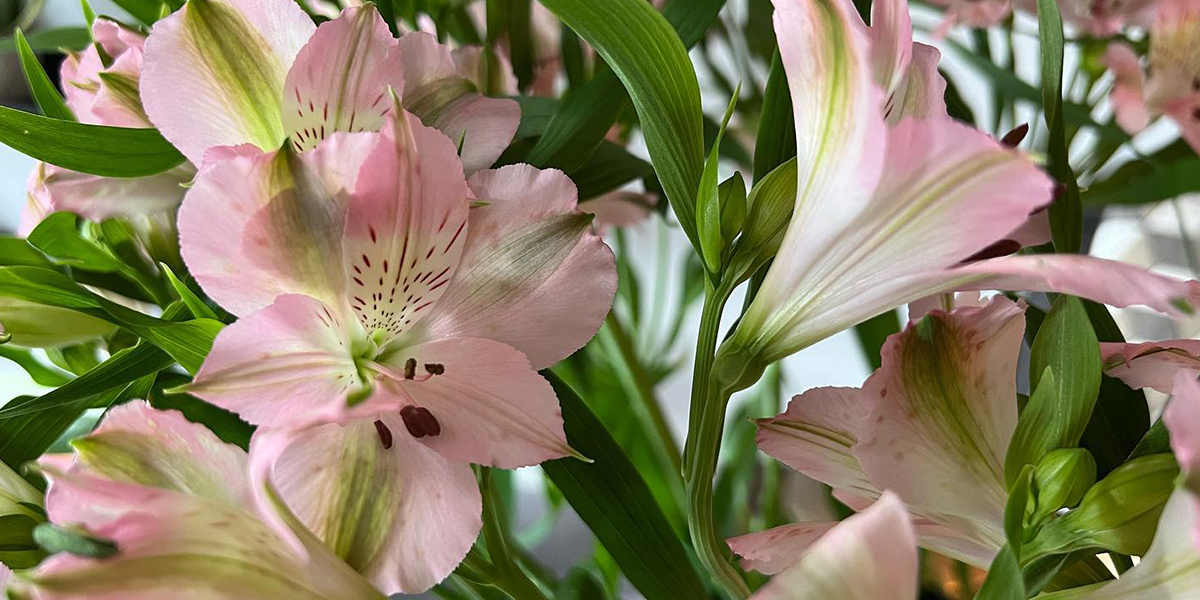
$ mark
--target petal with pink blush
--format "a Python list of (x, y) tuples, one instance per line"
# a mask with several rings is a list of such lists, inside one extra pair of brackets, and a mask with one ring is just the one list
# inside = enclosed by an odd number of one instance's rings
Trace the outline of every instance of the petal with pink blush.
[(283, 125), (294, 147), (299, 151), (311, 149), (333, 132), (378, 131), (393, 106), (388, 93), (389, 86), (398, 93), (404, 88), (403, 64), (398, 45), (373, 4), (346, 8), (337, 18), (320, 25), (304, 47), (300, 51), (288, 72), (283, 93)]
[(341, 307), (346, 282), (341, 252), (346, 206), (368, 155), (379, 142), (377, 133), (338, 133), (313, 150), (299, 155), (290, 151), (263, 153), (247, 146), (214, 149), (208, 155), (224, 159), (203, 168), (183, 201), (178, 220), (182, 255), (190, 271), (210, 298), (231, 312), (241, 317), (269, 304), (280, 294), (303, 293), (320, 299), (336, 309)]
[(785, 412), (773, 418), (759, 420), (757, 440), (760, 450), (807, 476), (854, 495), (872, 499), (878, 496), (880, 489), (868, 480), (851, 449), (856, 445), (868, 408), (863, 390), (855, 388), (826, 387), (811, 389), (791, 400)]
[(893, 93), (903, 85), (913, 54), (912, 24), (906, 0), (878, 0), (871, 5), (871, 26), (867, 29), (869, 41), (871, 68), (874, 81), (889, 95)]
[[(1003, 543), (998, 541), (984, 542), (951, 527), (920, 518), (914, 518), (912, 524), (920, 547), (930, 550), (951, 558), (986, 569), (992, 562)], [(968, 526), (965, 530), (972, 529)]]
[(395, 339), (413, 328), (436, 309), (436, 305), (453, 280), (471, 230), (468, 223), (468, 187), (460, 169), (453, 143), (437, 130), (422, 125), (414, 116), (401, 111), (400, 118), (389, 118), (385, 131), (363, 166), (356, 192), (350, 203), (344, 228), (342, 269), (347, 282), (346, 301), (367, 332), (384, 331), (386, 340)]
[(87, 473), (113, 481), (169, 490), (239, 506), (251, 506), (246, 473), (246, 454), (242, 449), (222, 441), (205, 426), (187, 421), (180, 412), (154, 410), (147, 402), (138, 400), (113, 408), (106, 413), (99, 427), (89, 434), (72, 442), (76, 457), (72, 471)]
[[(1175, 378), (1173, 397), (1165, 410), (1162, 418), (1171, 435), (1171, 446), (1184, 474), (1184, 484), (1195, 497), (1200, 497), (1200, 384), (1194, 371), (1180, 371)], [(1200, 528), (1196, 532), (1197, 548), (1200, 552)]]
[(935, 311), (888, 340), (882, 351), (883, 365), (865, 384), (862, 392), (870, 409), (853, 451), (873, 485), (896, 492), (915, 513), (986, 542), (996, 541), (1002, 546), (1004, 537), (1002, 526), (1007, 490), (1004, 481), (1004, 459), (1009, 439), (1016, 425), (1016, 367), (1024, 329), (1023, 306), (999, 296), (983, 308), (961, 308), (949, 313)]
[(281, 108), (286, 71), (316, 28), (298, 4), (281, 0), (212, 0), (192, 3), (156, 23), (146, 43), (140, 94), (147, 114), (158, 130), (192, 162), (199, 165), (210, 147), (251, 143), (266, 151), (276, 150), (285, 139)]
[(491, 166), (512, 141), (520, 121), (520, 107), (514, 100), (482, 96), (469, 78), (460, 73), (449, 48), (438, 43), (434, 36), (421, 32), (405, 34), (399, 41), (404, 60), (405, 86), (404, 108), (415, 114), (427, 125), (437, 128), (453, 140), (457, 147), (461, 140), (463, 169), (468, 174)]
[(449, 461), (409, 436), (399, 415), (394, 414), (337, 425), (329, 424), (301, 431), (259, 431), (250, 449), (255, 473), (266, 474), (284, 503), (332, 552), (387, 593), (421, 593), (448, 576), (471, 548), (481, 528), (481, 498), (473, 471), (467, 463)]
[(886, 493), (869, 508), (842, 521), (809, 547), (797, 560), (797, 564), (778, 574), (752, 596), (752, 600), (821, 600), (835, 598), (846, 600), (916, 599), (918, 590), (918, 564), (915, 536), (902, 502), (894, 494)]
[(1110, 96), (1116, 120), (1123, 130), (1131, 134), (1139, 132), (1147, 126), (1149, 119), (1143, 91), (1144, 77), (1138, 56), (1127, 45), (1115, 43), (1107, 46), (1102, 61), (1115, 75), (1115, 82)]
[(1172, 394), (1177, 374), (1187, 372), (1194, 375), (1200, 372), (1200, 340), (1183, 339), (1154, 342), (1138, 343), (1101, 343), (1101, 354), (1104, 361), (1106, 374), (1119, 379), (1134, 389), (1151, 388), (1166, 394)]
[(426, 329), (429, 337), (477, 337), (497, 340), (524, 352), (536, 369), (545, 368), (573, 353), (595, 335), (612, 305), (617, 283), (614, 254), (592, 230), (589, 216), (576, 209), (576, 188), (569, 178), (558, 170), (539, 170), (527, 165), (513, 165), (477, 173), (469, 180), (475, 196), (488, 204), (470, 210), (467, 243), (462, 262)]
[(913, 43), (912, 56), (905, 78), (889, 98), (885, 110), (886, 119), (892, 125), (907, 117), (923, 119), (939, 117), (946, 114), (944, 96), (946, 85), (945, 80), (938, 71), (940, 52), (934, 47), (919, 43)]
[(769, 575), (774, 575), (795, 565), (798, 557), (822, 536), (839, 523), (835, 522), (813, 522), (789, 524), (728, 539), (727, 543), (734, 554), (742, 557), (741, 564), (744, 569), (757, 571)]
[[(381, 381), (383, 388), (398, 397), (408, 399), (408, 411), (402, 410), (406, 428), (396, 435), (421, 434), (420, 441), (449, 459), (503, 468), (516, 468), (566, 456), (572, 453), (566, 441), (561, 412), (556, 395), (547, 381), (531, 368), (528, 359), (520, 352), (504, 344), (486, 339), (450, 338), (432, 341), (399, 350), (390, 359), (392, 378)], [(411, 357), (422, 375), (415, 380), (407, 380), (400, 376), (402, 365)], [(444, 373), (431, 375), (426, 365), (440, 366)], [(419, 407), (425, 411), (424, 420), (412, 410)]]
[(98, 221), (117, 216), (138, 217), (173, 210), (180, 204), (186, 191), (185, 186), (195, 177), (195, 170), (187, 164), (157, 175), (137, 178), (108, 178), (72, 171), (48, 164), (40, 164), (38, 175), (33, 183), (36, 187), (31, 193), (42, 194), (47, 199), (51, 212), (61, 210), (70, 211), (91, 220)]
[(189, 388), (190, 393), (237, 414), (252, 424), (268, 426), (292, 426), (336, 418), (344, 412), (347, 395), (363, 386), (353, 359), (352, 348), (354, 341), (347, 332), (352, 330), (344, 317), (315, 299), (299, 295), (282, 295), (268, 307), (244, 317), (223, 329), (218, 335), (211, 351)]

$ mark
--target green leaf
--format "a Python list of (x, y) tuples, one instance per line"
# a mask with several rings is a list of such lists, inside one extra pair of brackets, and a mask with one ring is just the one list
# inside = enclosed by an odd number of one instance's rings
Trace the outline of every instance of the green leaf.
[(74, 122), (75, 118), (71, 110), (66, 104), (58, 90), (44, 70), (34, 53), (22, 31), (18, 28), (14, 35), (16, 42), (19, 59), (32, 97), (45, 116)]
[(542, 468), (621, 568), (626, 578), (648, 600), (672, 600), (680, 598), (706, 598), (708, 594), (680, 539), (676, 536), (636, 468), (601, 423), (569, 386), (550, 371), (542, 371), (543, 375), (552, 383), (562, 405), (565, 431), (571, 446), (595, 462), (566, 458), (543, 463)]
[(116, 544), (112, 541), (88, 536), (76, 531), (66, 529), (50, 523), (41, 523), (33, 529), (33, 538), (36, 543), (49, 553), (66, 553), (83, 557), (99, 559), (109, 557), (117, 554), (119, 550)]
[(747, 196), (745, 183), (740, 172), (736, 172), (718, 186), (720, 213), (720, 232), (723, 240), (733, 240), (741, 230), (745, 222), (747, 209)]
[(78, 217), (73, 213), (64, 211), (52, 214), (43, 219), (28, 236), (29, 243), (54, 259), (59, 264), (101, 272), (117, 272), (127, 268), (116, 256), (91, 240), (84, 238), (78, 227)]
[(172, 286), (176, 293), (195, 317), (215, 320), (219, 320), (219, 316), (184, 283), (178, 279), (169, 266), (164, 263), (160, 263), (160, 267)]
[(0, 357), (10, 360), (20, 366), (31, 378), (36, 384), (47, 387), (55, 387), (63, 385), (71, 380), (70, 374), (42, 363), (28, 349), (18, 348), (6, 344), (0, 346)]
[(762, 110), (754, 151), (753, 164), (753, 181), (757, 185), (762, 178), (792, 157), (796, 156), (796, 143), (791, 98), (780, 54), (777, 49), (772, 58), (764, 95)]
[(570, 174), (578, 189), (580, 202), (591, 199), (612, 191), (636, 179), (653, 176), (653, 169), (649, 163), (631, 154), (625, 148), (605, 140), (581, 167)]
[(667, 197), (690, 240), (696, 245), (694, 194), (698, 189), (703, 166), (702, 117), (698, 83), (684, 45), (670, 24), (644, 0), (612, 0), (601, 2), (586, 0), (543, 0), (543, 4), (597, 50), (624, 84), (639, 115), (651, 159)]
[(975, 600), (1026, 600), (1026, 593), (1022, 573), (1015, 556), (1007, 544), (1001, 549), (993, 560), (983, 584), (975, 597)]
[(0, 142), (30, 157), (71, 170), (109, 177), (142, 177), (164, 172), (184, 162), (184, 157), (154, 129), (138, 129), (86, 124), (40, 116), (0, 106)]
[(1032, 396), (1020, 416), (1008, 449), (1005, 462), (1006, 481), (1011, 484), (1024, 465), (1036, 465), (1046, 453), (1053, 449), (1075, 447), (1083, 434), (1098, 396), (1102, 368), (1097, 338), (1081, 301), (1073, 296), (1059, 295), (1039, 330), (1032, 346), (1030, 365)]
[(1062, 105), (1063, 35), (1062, 20), (1056, 0), (1037, 0), (1038, 27), (1041, 50), (1043, 111), (1050, 134), (1047, 171), (1065, 188), (1049, 209), (1052, 234), (1056, 250), (1065, 253), (1077, 253), (1081, 249), (1083, 224), (1082, 205), (1078, 184), (1069, 163), (1069, 144), (1066, 134)]
[[(33, 51), (44, 52), (54, 52), (62, 49), (80, 51), (92, 43), (90, 31), (84, 27), (64, 27), (29, 34), (26, 38), (28, 45)], [(16, 36), (0, 39), (0, 52), (12, 52), (17, 50)]]
[(1200, 170), (1195, 150), (1183, 140), (1178, 140), (1144, 159), (1130, 161), (1116, 170), (1113, 174), (1101, 181), (1091, 183), (1083, 193), (1082, 200), (1084, 204), (1091, 206), (1120, 205), (1137, 205), (1157, 202), (1200, 191)]
[(531, 0), (488, 0), (486, 13), (487, 19), (489, 47), (493, 47), (502, 39), (508, 42), (509, 56), (513, 71), (517, 78), (519, 89), (525, 90), (532, 84), (535, 73), (536, 51), (534, 47), (534, 37), (531, 30)]
[[(251, 438), (256, 428), (233, 413), (188, 394), (156, 393), (150, 395), (149, 399), (153, 407), (160, 410), (178, 410), (190, 421), (204, 425), (223, 441), (248, 450)], [(181, 375), (169, 373), (160, 374), (158, 387), (169, 389), (187, 383), (189, 379)]]
[(19, 266), (52, 267), (53, 265), (44, 255), (30, 244), (25, 239), (8, 237), (0, 237), (0, 266)]
[(163, 3), (158, 0), (114, 0), (114, 3), (145, 25), (153, 25), (161, 17)]
[(710, 273), (717, 274), (721, 272), (722, 260), (728, 239), (723, 236), (721, 204), (718, 182), (719, 154), (721, 143), (730, 120), (736, 108), (739, 91), (735, 90), (717, 132), (701, 174), (699, 185), (695, 195), (696, 203), (696, 233), (699, 243), (696, 247)]

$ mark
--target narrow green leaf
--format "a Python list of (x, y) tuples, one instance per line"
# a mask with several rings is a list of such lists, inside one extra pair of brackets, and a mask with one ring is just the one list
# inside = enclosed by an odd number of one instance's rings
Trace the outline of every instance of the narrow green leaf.
[(21, 30), (17, 29), (14, 34), (16, 42), (19, 59), (32, 97), (45, 116), (53, 118), (74, 121), (74, 115), (36, 57), (25, 36)]
[(764, 95), (762, 110), (754, 151), (753, 164), (753, 180), (755, 184), (777, 167), (796, 155), (796, 141), (791, 98), (780, 54), (777, 49), (772, 58)]
[(61, 552), (83, 557), (99, 559), (113, 556), (119, 551), (117, 545), (112, 541), (88, 536), (76, 531), (66, 529), (50, 523), (41, 523), (33, 529), (33, 540), (47, 552), (52, 554)]
[(16, 266), (53, 267), (52, 263), (43, 254), (22, 238), (0, 237), (0, 266)]
[(1016, 558), (1010, 548), (1006, 544), (993, 560), (983, 584), (975, 597), (975, 600), (1026, 600), (1026, 595), (1022, 573)]
[(5, 344), (0, 346), (0, 356), (17, 364), (39, 385), (47, 387), (55, 387), (63, 385), (71, 380), (70, 374), (42, 363), (28, 349), (18, 348)]
[(106, 249), (92, 241), (83, 237), (78, 226), (78, 216), (70, 212), (63, 211), (52, 214), (43, 219), (27, 237), (29, 243), (54, 259), (59, 264), (101, 272), (117, 272), (126, 268), (122, 262)]
[(176, 293), (195, 317), (219, 320), (218, 315), (206, 304), (184, 283), (178, 279), (169, 266), (164, 263), (160, 263), (160, 268), (166, 276)]
[(562, 405), (566, 434), (571, 446), (594, 462), (568, 458), (545, 462), (542, 468), (620, 567), (625, 577), (648, 600), (672, 600), (680, 598), (706, 598), (708, 594), (681, 541), (675, 534), (634, 465), (595, 416), (569, 386), (551, 372), (543, 370), (543, 375), (552, 383)]
[[(222, 440), (248, 450), (250, 440), (256, 428), (244, 421), (235, 414), (191, 395), (170, 393), (156, 391), (148, 398), (154, 408), (162, 410), (178, 410), (190, 421), (204, 425)], [(175, 373), (165, 372), (160, 374), (155, 387), (161, 390), (171, 389), (189, 382), (190, 378)]]
[(1090, 206), (1123, 205), (1135, 205), (1153, 203), (1200, 191), (1200, 171), (1197, 167), (1197, 157), (1195, 151), (1184, 140), (1178, 140), (1144, 159), (1134, 160), (1122, 166), (1105, 179), (1088, 185), (1082, 196), (1083, 203)]
[(722, 221), (721, 206), (718, 182), (719, 154), (721, 143), (738, 101), (739, 88), (732, 96), (712, 144), (707, 160), (703, 167), (695, 196), (696, 208), (696, 236), (699, 242), (696, 247), (710, 273), (715, 274), (720, 273), (724, 251), (728, 240), (722, 234)]
[(161, 17), (163, 3), (158, 0), (113, 0), (115, 4), (124, 10), (145, 25), (152, 25)]
[(1048, 153), (1048, 171), (1064, 188), (1049, 209), (1052, 233), (1056, 250), (1065, 253), (1077, 253), (1081, 250), (1083, 225), (1082, 204), (1077, 181), (1069, 163), (1069, 151), (1062, 105), (1063, 35), (1062, 19), (1056, 0), (1037, 0), (1038, 27), (1041, 51), (1043, 111), (1050, 134)]
[(185, 158), (154, 129), (138, 129), (86, 124), (36, 115), (0, 106), (0, 142), (30, 157), (71, 170), (109, 177), (139, 177), (158, 174), (181, 164)]
[(580, 201), (594, 198), (616, 189), (636, 179), (654, 176), (653, 168), (649, 163), (631, 154), (625, 148), (604, 140), (586, 162), (570, 175), (578, 188)]
[[(29, 34), (26, 39), (29, 46), (32, 50), (39, 52), (55, 52), (63, 49), (77, 51), (81, 51), (92, 43), (90, 31), (84, 27), (63, 27)], [(0, 52), (13, 52), (17, 50), (17, 43), (15, 36), (0, 39)]]

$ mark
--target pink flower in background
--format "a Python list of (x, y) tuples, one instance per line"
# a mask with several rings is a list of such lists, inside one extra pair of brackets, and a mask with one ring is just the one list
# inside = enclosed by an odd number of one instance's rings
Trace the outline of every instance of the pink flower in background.
[[(298, 537), (303, 552), (297, 552), (254, 513), (244, 450), (223, 442), (203, 426), (188, 422), (178, 412), (154, 410), (142, 400), (111, 409), (94, 432), (73, 442), (74, 456), (47, 455), (40, 461), (50, 483), (45, 505), (50, 520), (59, 526), (81, 528), (86, 534), (115, 543), (115, 553), (103, 558), (86, 558), (64, 553), (53, 555), (31, 572), (19, 574), (13, 584), (17, 590), (33, 592), (39, 600), (86, 598), (95, 600), (106, 599), (166, 600), (184, 595), (190, 598), (254, 598), (266, 600), (384, 600), (384, 596), (308, 534)], [(277, 519), (294, 520), (282, 507)]]
[(483, 97), (468, 78), (458, 72), (450, 50), (425, 33), (412, 33), (396, 41), (372, 4), (346, 9), (336, 18), (317, 27), (296, 3), (286, 0), (216, 0), (188, 5), (156, 24), (147, 42), (142, 96), (148, 116), (161, 132), (195, 164), (202, 164), (211, 148), (251, 144), (264, 151), (275, 151), (287, 140), (296, 151), (308, 151), (335, 132), (378, 131), (392, 108), (387, 88), (402, 92), (406, 109), (461, 144), (467, 173), (490, 166), (513, 138), (521, 114), (515, 101)]
[(1114, 74), (1116, 80), (1110, 97), (1117, 121), (1123, 129), (1132, 134), (1144, 129), (1151, 119), (1161, 115), (1170, 117), (1178, 126), (1183, 138), (1200, 153), (1200, 56), (1195, 48), (1200, 35), (1200, 2), (1193, 0), (1161, 0), (1153, 6), (1153, 16), (1149, 31), (1150, 47), (1145, 72), (1140, 65), (1138, 55), (1128, 46), (1116, 42), (1108, 46), (1103, 61)]
[[(908, 507), (920, 545), (984, 568), (1005, 542), (1003, 519), (1007, 490), (1004, 479), (1004, 458), (1017, 421), (1016, 369), (1024, 328), (1023, 307), (1001, 296), (981, 307), (967, 306), (948, 312), (936, 310), (888, 340), (882, 351), (882, 366), (860, 388), (815, 388), (793, 398), (784, 414), (759, 421), (759, 449), (810, 477), (833, 487), (835, 497), (852, 507), (864, 507), (886, 490), (896, 493)], [(777, 572), (787, 559), (835, 524), (802, 522), (736, 538), (730, 544), (750, 567), (767, 573)]]
[[(221, 332), (190, 390), (262, 427), (254, 443), (255, 474), (278, 488), (282, 497), (333, 549), (388, 593), (421, 591), (443, 579), (470, 549), (479, 529), (480, 498), (468, 462), (510, 468), (569, 455), (556, 396), (538, 372), (581, 347), (600, 327), (616, 292), (614, 257), (575, 207), (575, 187), (563, 174), (519, 165), (479, 172), (466, 181), (452, 140), (397, 108), (379, 133), (336, 133), (303, 154), (249, 150), (203, 167), (180, 212), (181, 245), (190, 271), (210, 297), (241, 318)], [(354, 511), (341, 506), (350, 490), (353, 485)], [(363, 531), (356, 523), (368, 518), (378, 526)]]
[(894, 493), (884, 492), (878, 500), (857, 514), (813, 534), (802, 547), (765, 536), (745, 536), (730, 540), (730, 545), (736, 553), (745, 556), (772, 556), (769, 567), (748, 559), (748, 566), (776, 575), (752, 596), (752, 600), (813, 600), (837, 598), (847, 600), (916, 599), (918, 590), (918, 561), (915, 536), (903, 503)]
[(907, 11), (901, 2), (877, 2), (871, 28), (864, 27), (848, 1), (828, 0), (827, 5), (797, 0), (776, 0), (775, 24), (796, 110), (799, 180), (795, 211), (778, 254), (761, 287), (732, 336), (721, 347), (714, 372), (724, 386), (739, 390), (765, 366), (883, 311), (926, 296), (958, 289), (994, 289), (1067, 292), (1117, 306), (1144, 304), (1169, 313), (1200, 298), (1200, 285), (1161, 277), (1128, 265), (1077, 255), (1001, 256), (1017, 250), (1006, 240), (1051, 199), (1052, 182), (1027, 159), (985, 135), (948, 119), (940, 104), (941, 79), (936, 73), (936, 53), (913, 46)]
[(945, 36), (953, 26), (961, 24), (974, 28), (985, 28), (1000, 23), (1012, 13), (1012, 6), (1010, 0), (933, 0), (932, 4), (945, 9), (944, 18), (941, 24), (937, 28), (934, 34), (940, 37)]

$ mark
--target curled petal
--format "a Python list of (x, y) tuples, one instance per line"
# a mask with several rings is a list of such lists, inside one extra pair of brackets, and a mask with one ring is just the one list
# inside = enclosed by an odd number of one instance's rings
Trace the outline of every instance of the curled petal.
[(488, 205), (471, 209), (467, 244), (461, 264), (427, 329), (430, 337), (477, 337), (497, 340), (524, 352), (536, 369), (544, 368), (566, 357), (586, 343), (597, 332), (610, 308), (618, 284), (613, 253), (591, 229), (590, 217), (576, 210), (575, 185), (560, 171), (539, 170), (527, 165), (511, 165), (498, 170), (481, 171), (471, 178), (472, 190)]
[(769, 575), (777, 574), (796, 564), (798, 558), (819, 539), (839, 524), (835, 522), (814, 522), (812, 523), (796, 523), (777, 527), (764, 531), (747, 534), (727, 540), (727, 544), (734, 553), (742, 558), (741, 564), (744, 569), (757, 571)]
[(1101, 352), (1107, 374), (1121, 380), (1134, 389), (1151, 388), (1166, 394), (1172, 394), (1177, 374), (1185, 372), (1194, 375), (1200, 371), (1200, 340), (1184, 339), (1131, 344), (1123, 343), (1101, 343)]

